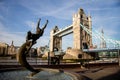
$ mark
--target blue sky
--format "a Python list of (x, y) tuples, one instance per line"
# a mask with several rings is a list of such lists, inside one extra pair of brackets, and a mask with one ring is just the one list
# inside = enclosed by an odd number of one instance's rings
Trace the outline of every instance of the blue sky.
[[(49, 22), (44, 34), (37, 42), (39, 42), (34, 46), (37, 47), (47, 45), (49, 41), (50, 37), (49, 35), (51, 30), (52, 29), (57, 25), (60, 29), (70, 25), (72, 24), (72, 15), (78, 11), (80, 9), (78, 8), (83, 8), (85, 12), (88, 16), (89, 13), (92, 17), (92, 26), (95, 30), (100, 31), (103, 27), (104, 31), (105, 35), (106, 35), (116, 40), (120, 40), (120, 0), (0, 0), (0, 42), (4, 42), (10, 44), (13, 39), (15, 45), (18, 46), (25, 42), (26, 32), (30, 30), (33, 32), (35, 32), (36, 24), (38, 20), (38, 18), (41, 18), (41, 27), (45, 23), (48, 18)], [(63, 49), (65, 49), (70, 46), (72, 47), (73, 43), (73, 39), (72, 34), (64, 37), (63, 38)], [(96, 42), (99, 42), (96, 40), (94, 40), (94, 43), (97, 44)]]

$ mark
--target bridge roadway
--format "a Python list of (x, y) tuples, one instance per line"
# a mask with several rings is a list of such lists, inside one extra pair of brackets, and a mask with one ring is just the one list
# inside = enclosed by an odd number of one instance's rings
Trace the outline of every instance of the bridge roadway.
[(89, 52), (87, 53), (92, 52), (108, 52), (109, 51), (114, 52), (118, 52), (120, 49), (120, 48), (103, 48), (99, 49), (83, 49), (83, 52)]
[(53, 34), (53, 36), (57, 36), (62, 37), (69, 34), (73, 33), (73, 26), (71, 25), (66, 27), (65, 28), (60, 30), (57, 32)]

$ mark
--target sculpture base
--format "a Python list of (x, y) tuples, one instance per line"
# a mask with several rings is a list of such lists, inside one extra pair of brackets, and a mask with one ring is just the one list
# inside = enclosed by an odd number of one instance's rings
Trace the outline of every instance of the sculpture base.
[(69, 75), (61, 72), (56, 72), (46, 71), (42, 71), (32, 77), (28, 76), (25, 77), (25, 80), (73, 80), (72, 76)]

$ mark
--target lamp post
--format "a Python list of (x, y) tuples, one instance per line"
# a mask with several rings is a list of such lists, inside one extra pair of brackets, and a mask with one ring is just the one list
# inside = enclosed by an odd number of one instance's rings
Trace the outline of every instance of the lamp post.
[(119, 48), (119, 43), (118, 45), (118, 64), (120, 67), (120, 59)]
[(50, 51), (48, 51), (48, 65), (50, 65)]

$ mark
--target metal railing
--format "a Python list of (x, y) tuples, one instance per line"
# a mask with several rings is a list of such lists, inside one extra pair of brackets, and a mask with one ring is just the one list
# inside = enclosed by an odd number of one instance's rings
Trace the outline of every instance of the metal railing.
[[(36, 58), (30, 58), (32, 59), (27, 59), (27, 62), (31, 65), (48, 65), (48, 60), (43, 60), (39, 58), (40, 59)], [(0, 65), (20, 65), (20, 63), (15, 59), (2, 60), (4, 59), (0, 60)], [(62, 60), (61, 59), (60, 64), (81, 64), (78, 62), (72, 61)], [(49, 63), (51, 63), (50, 60)]]

